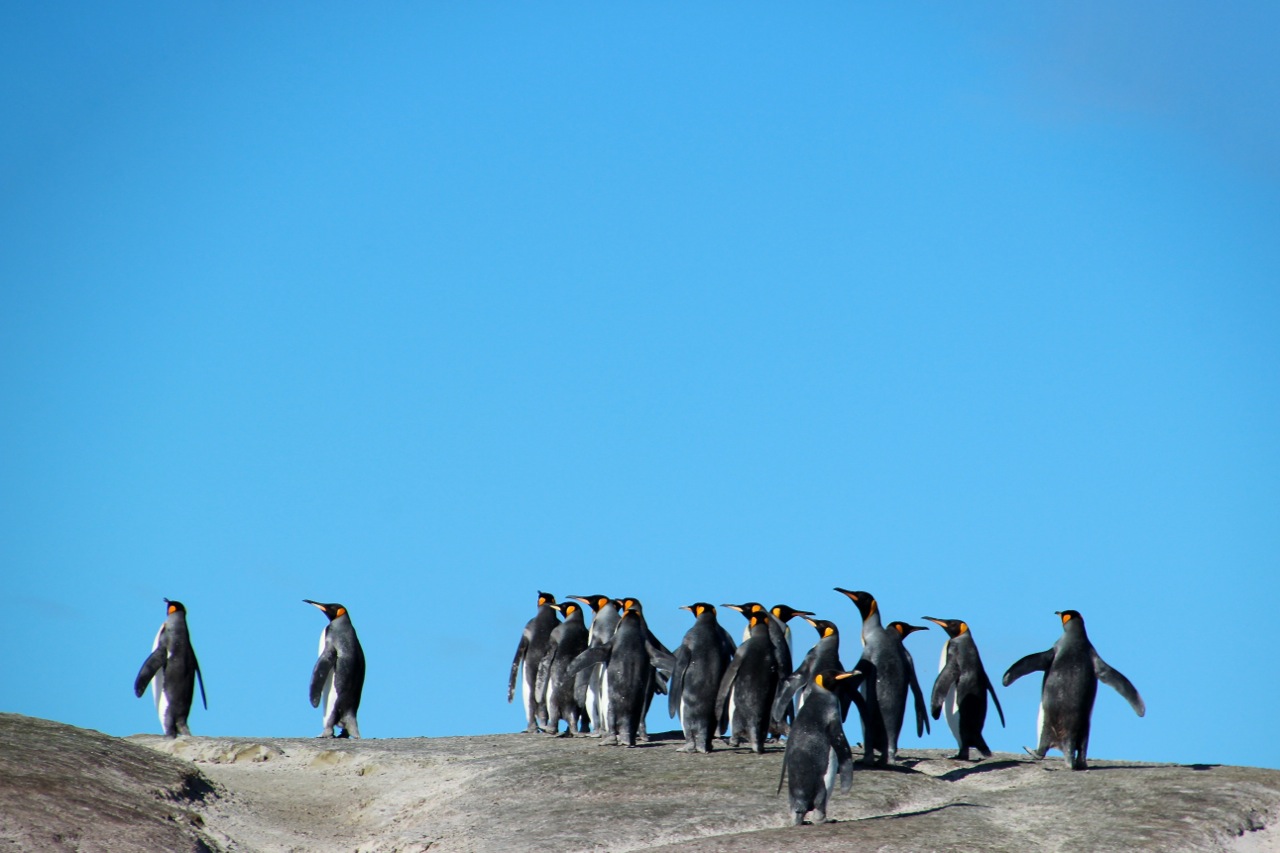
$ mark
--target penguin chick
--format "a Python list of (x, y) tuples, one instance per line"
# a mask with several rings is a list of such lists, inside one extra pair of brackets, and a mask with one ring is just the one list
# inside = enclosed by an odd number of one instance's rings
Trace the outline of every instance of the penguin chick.
[(508, 703), (513, 700), (517, 678), (523, 664), (522, 696), (526, 719), (526, 732), (536, 732), (547, 723), (547, 711), (545, 703), (538, 703), (535, 697), (535, 691), (538, 668), (549, 647), (551, 633), (560, 621), (554, 608), (555, 598), (552, 594), (539, 591), (538, 596), (538, 609), (534, 617), (527, 622), (516, 650), (511, 667), (508, 690)]
[(977, 749), (983, 758), (990, 758), (991, 752), (982, 734), (987, 712), (987, 694), (990, 693), (1004, 726), (1003, 712), (997, 696), (984, 668), (969, 626), (963, 620), (922, 617), (941, 626), (950, 638), (943, 645), (939, 665), (939, 673), (931, 694), (931, 713), (935, 720), (945, 711), (948, 725), (957, 741), (958, 750), (954, 758), (958, 760), (969, 760), (970, 747)]
[(1038, 727), (1038, 746), (1033, 755), (1041, 760), (1050, 748), (1060, 748), (1071, 770), (1087, 769), (1087, 753), (1092, 711), (1099, 681), (1115, 689), (1141, 717), (1145, 715), (1145, 703), (1132, 683), (1122, 674), (1108, 665), (1099, 655), (1087, 636), (1083, 619), (1077, 610), (1058, 611), (1064, 632), (1050, 649), (1024, 657), (1012, 665), (1002, 678), (1006, 687), (1029, 672), (1044, 671)]
[(808, 685), (808, 698), (798, 711), (788, 737), (778, 789), (780, 793), (784, 779), (789, 781), (789, 802), (793, 825), (802, 825), (806, 813), (816, 812), (814, 823), (826, 823), (828, 804), (838, 774), (842, 789), (847, 792), (851, 788), (853, 767), (852, 752), (843, 730), (841, 719), (841, 701), (833, 691), (861, 674), (857, 671), (849, 672), (828, 669), (815, 674)]
[(313, 707), (319, 707), (323, 699), (324, 707), (323, 729), (320, 737), (360, 738), (357, 716), (365, 677), (365, 657), (347, 609), (341, 604), (303, 600), (325, 613), (329, 620), (320, 637), (319, 655), (312, 672), (310, 688), (310, 702)]
[(195, 680), (199, 680), (202, 703), (207, 711), (207, 700), (201, 672), (189, 635), (184, 604), (165, 598), (166, 618), (156, 635), (151, 652), (142, 665), (135, 679), (134, 692), (140, 698), (151, 681), (159, 719), (166, 737), (175, 738), (178, 734), (189, 735), (188, 717), (193, 698)]

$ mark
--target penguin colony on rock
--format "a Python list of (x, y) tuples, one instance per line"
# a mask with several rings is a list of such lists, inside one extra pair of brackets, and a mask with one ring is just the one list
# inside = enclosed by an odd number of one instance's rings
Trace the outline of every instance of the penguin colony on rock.
[[(843, 729), (851, 704), (859, 710), (863, 764), (881, 768), (897, 763), (899, 738), (911, 697), (918, 737), (929, 730), (929, 717), (945, 717), (957, 744), (956, 760), (968, 760), (972, 749), (985, 759), (992, 753), (983, 736), (990, 696), (1004, 726), (1004, 714), (966, 621), (922, 616), (948, 634), (927, 707), (905, 638), (928, 627), (896, 621), (883, 626), (878, 601), (868, 592), (835, 588), (854, 603), (861, 617), (862, 655), (850, 670), (841, 663), (837, 624), (783, 604), (768, 609), (756, 602), (720, 605), (739, 611), (749, 620), (740, 644), (718, 623), (716, 606), (702, 601), (685, 607), (696, 619), (673, 653), (649, 631), (639, 600), (579, 595), (560, 605), (550, 593), (538, 592), (538, 612), (525, 626), (511, 668), (507, 701), (513, 701), (517, 680), (521, 684), (527, 732), (602, 737), (602, 743), (633, 745), (645, 737), (644, 718), (655, 693), (667, 693), (669, 715), (680, 719), (685, 741), (681, 752), (710, 753), (715, 735), (760, 754), (768, 737), (787, 738), (779, 789), (788, 781), (790, 815), (798, 826), (811, 811), (818, 823), (826, 821), (827, 804), (838, 777), (845, 792), (852, 785), (853, 753)], [(1112, 687), (1143, 717), (1146, 705), (1130, 681), (1103, 661), (1089, 640), (1078, 611), (1058, 611), (1064, 631), (1051, 649), (1019, 659), (1003, 676), (1004, 687), (1030, 672), (1043, 671), (1035, 758), (1042, 759), (1051, 748), (1061, 750), (1071, 770), (1085, 770), (1091, 717), (1098, 681)], [(816, 629), (819, 640), (793, 669), (788, 622), (798, 616)], [(581, 607), (584, 603), (594, 614), (589, 630)]]
[[(365, 674), (364, 654), (347, 610), (342, 604), (303, 601), (322, 610), (329, 620), (321, 634), (317, 661), (314, 666), (310, 686), (310, 703), (314, 707), (324, 706), (323, 737), (360, 737), (357, 718)], [(202, 702), (207, 710), (203, 678), (189, 637), (184, 604), (164, 598), (168, 614), (155, 638), (152, 651), (143, 664), (135, 680), (135, 696), (140, 697), (151, 682), (159, 717), (165, 736), (190, 735), (187, 720), (192, 702), (195, 679), (199, 678)]]

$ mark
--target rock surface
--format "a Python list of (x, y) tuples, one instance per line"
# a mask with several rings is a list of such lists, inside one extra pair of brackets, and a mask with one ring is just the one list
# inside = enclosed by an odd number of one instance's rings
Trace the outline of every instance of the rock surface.
[(1058, 761), (1003, 754), (977, 764), (953, 761), (937, 750), (906, 750), (903, 766), (893, 771), (857, 770), (852, 791), (832, 801), (832, 824), (791, 828), (784, 794), (776, 795), (782, 749), (761, 756), (724, 748), (706, 756), (677, 753), (681, 740), (671, 734), (634, 749), (603, 747), (592, 738), (557, 739), (525, 734), (449, 738), (346, 741), (302, 739), (111, 737), (46, 721), (0, 714), (0, 850), (394, 851), (537, 850), (648, 850), (713, 851), (746, 849), (1005, 850), (1021, 852), (1075, 850), (1279, 851), (1280, 770), (1204, 765), (1182, 766), (1092, 760), (1089, 772), (1071, 773)]

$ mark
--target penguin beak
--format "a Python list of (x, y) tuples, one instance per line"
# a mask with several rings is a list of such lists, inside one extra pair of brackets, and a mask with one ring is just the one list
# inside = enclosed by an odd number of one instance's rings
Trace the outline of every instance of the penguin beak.
[(856, 602), (858, 598), (857, 594), (851, 591), (841, 588), (836, 587), (834, 590), (846, 596), (852, 600)]

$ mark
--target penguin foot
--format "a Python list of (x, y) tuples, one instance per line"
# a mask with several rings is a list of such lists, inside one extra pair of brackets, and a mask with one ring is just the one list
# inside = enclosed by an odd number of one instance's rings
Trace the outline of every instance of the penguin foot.
[(1031, 757), (1037, 761), (1043, 760), (1044, 756), (1043, 754), (1040, 754), (1028, 747), (1022, 747)]

